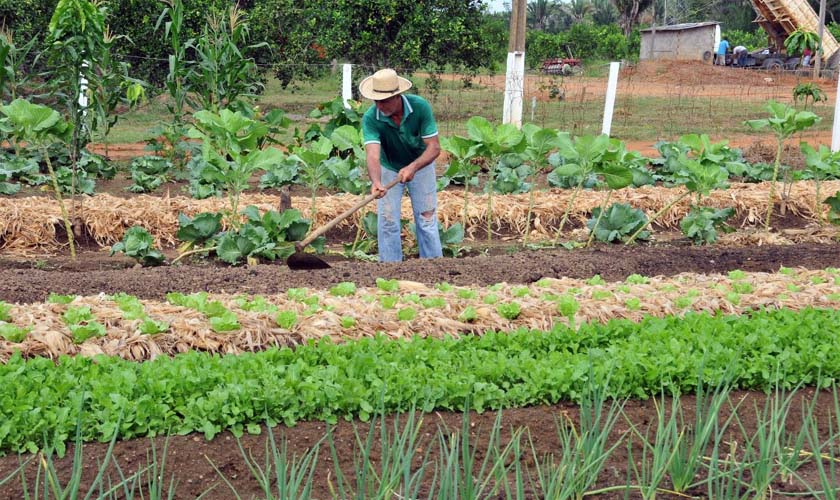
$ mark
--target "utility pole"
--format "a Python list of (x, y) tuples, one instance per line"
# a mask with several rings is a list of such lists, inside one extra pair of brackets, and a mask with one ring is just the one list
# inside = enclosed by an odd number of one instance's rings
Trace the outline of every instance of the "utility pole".
[(512, 5), (509, 41), (509, 49), (507, 61), (503, 117), (503, 123), (511, 123), (518, 127), (522, 126), (522, 113), (524, 93), (525, 43), (526, 13), (526, 0), (513, 0)]
[(822, 45), (822, 41), (824, 33), (826, 9), (826, 0), (821, 0), (820, 3), (818, 34), (819, 45), (816, 51), (814, 65), (814, 78), (819, 78), (821, 69)]

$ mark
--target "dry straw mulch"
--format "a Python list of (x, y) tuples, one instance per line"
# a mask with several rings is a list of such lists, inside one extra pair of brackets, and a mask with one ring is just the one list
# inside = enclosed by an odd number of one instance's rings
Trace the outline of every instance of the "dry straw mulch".
[[(125, 230), (135, 225), (147, 228), (159, 246), (172, 247), (177, 245), (178, 213), (193, 216), (202, 212), (219, 212), (227, 207), (227, 198), (199, 200), (177, 196), (164, 198), (145, 195), (123, 198), (101, 194), (76, 199), (73, 204), (73, 218), (100, 246), (108, 246), (122, 239)], [(61, 230), (59, 206), (55, 201), (41, 197), (0, 199), (0, 248), (7, 251), (54, 250), (61, 246), (56, 232)], [(572, 193), (570, 189), (536, 192), (530, 229), (526, 225), (530, 194), (493, 196), (492, 227), (495, 232), (521, 238), (528, 232), (532, 241), (553, 239)], [(728, 190), (715, 191), (703, 199), (703, 205), (719, 208), (734, 207), (737, 218), (752, 226), (760, 225), (767, 210), (769, 183), (750, 184), (733, 183)], [(463, 221), (467, 239), (485, 238), (488, 208), (486, 195), (470, 194), (465, 215), (463, 193), (456, 191), (439, 192), (439, 219), (446, 226)], [(652, 215), (684, 192), (684, 188), (642, 187), (617, 190), (610, 195), (609, 203), (627, 203)], [(783, 200), (779, 183), (777, 191), (776, 207), (784, 203), (785, 210), (797, 216), (815, 220), (815, 183), (802, 181), (793, 184), (788, 195)], [(608, 195), (607, 191), (585, 191), (577, 199), (571, 211), (567, 237), (574, 237), (571, 227), (584, 225), (592, 210), (603, 203)], [(324, 224), (357, 202), (359, 197), (350, 195), (337, 195), (317, 198), (314, 228)], [(689, 196), (664, 214), (657, 222), (662, 227), (677, 228), (680, 220), (688, 213), (693, 200)], [(256, 205), (260, 210), (277, 209), (278, 197), (265, 194), (244, 194), (239, 206)], [(794, 242), (834, 237), (834, 231), (820, 229), (817, 235), (800, 235), (788, 240)], [(310, 198), (294, 197), (291, 203), (308, 218), (311, 208)], [(829, 181), (822, 184), (821, 197), (827, 197), (840, 189), (840, 181)], [(346, 228), (356, 226), (364, 214), (364, 209), (338, 226)], [(410, 203), (405, 197), (402, 216), (411, 220)]]
[[(424, 336), (439, 337), (448, 335), (481, 334), (490, 330), (510, 330), (521, 328), (549, 330), (556, 324), (570, 324), (570, 319), (557, 310), (561, 298), (575, 297), (580, 307), (572, 320), (576, 323), (624, 318), (639, 322), (644, 316), (682, 315), (689, 311), (722, 312), (728, 314), (740, 314), (761, 308), (786, 308), (796, 310), (807, 307), (840, 308), (840, 271), (833, 269), (818, 271), (796, 269), (778, 273), (745, 273), (741, 275), (709, 275), (686, 273), (670, 277), (653, 277), (642, 283), (595, 283), (570, 278), (542, 280), (529, 286), (499, 285), (492, 287), (431, 287), (415, 282), (399, 281), (399, 291), (390, 293), (376, 288), (361, 288), (351, 297), (337, 297), (324, 290), (307, 290), (308, 298), (317, 297), (317, 308), (295, 300), (286, 294), (263, 297), (279, 311), (296, 311), (298, 320), (289, 330), (278, 326), (275, 311), (257, 311), (241, 304), (242, 296), (212, 295), (207, 300), (218, 300), (237, 315), (241, 329), (226, 333), (214, 333), (207, 318), (201, 312), (159, 301), (141, 301), (149, 317), (170, 324), (169, 331), (155, 335), (141, 334), (138, 329), (141, 320), (126, 320), (114, 301), (106, 295), (78, 297), (69, 305), (47, 304), (12, 305), (10, 316), (16, 326), (33, 328), (23, 343), (13, 343), (0, 339), (0, 362), (5, 362), (17, 349), (26, 357), (42, 356), (54, 359), (63, 354), (88, 356), (102, 354), (140, 361), (193, 350), (224, 354), (258, 351), (273, 346), (292, 346), (326, 337), (336, 342), (383, 334), (396, 339)], [(61, 316), (69, 307), (88, 305), (96, 319), (106, 327), (107, 334), (76, 345)], [(496, 306), (513, 302), (521, 306), (521, 314), (515, 319), (503, 318)], [(400, 320), (399, 311), (410, 307), (417, 315), (411, 320)], [(390, 307), (384, 302), (396, 295), (400, 299)], [(423, 304), (423, 299), (439, 299), (436, 305)], [(475, 316), (466, 314), (469, 307)]]

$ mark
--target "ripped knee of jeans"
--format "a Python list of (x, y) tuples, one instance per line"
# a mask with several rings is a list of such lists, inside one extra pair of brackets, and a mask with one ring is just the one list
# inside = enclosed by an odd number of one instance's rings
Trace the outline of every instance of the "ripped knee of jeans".
[(434, 210), (430, 210), (428, 211), (420, 213), (422, 220), (423, 218), (423, 222), (428, 223), (433, 222), (435, 217), (435, 212)]

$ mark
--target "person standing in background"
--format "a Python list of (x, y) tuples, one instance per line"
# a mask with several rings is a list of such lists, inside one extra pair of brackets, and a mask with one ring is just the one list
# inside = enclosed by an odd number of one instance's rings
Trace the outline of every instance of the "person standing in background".
[(729, 43), (727, 38), (722, 38), (718, 46), (715, 58), (715, 64), (725, 66), (726, 64), (726, 54), (729, 49)]

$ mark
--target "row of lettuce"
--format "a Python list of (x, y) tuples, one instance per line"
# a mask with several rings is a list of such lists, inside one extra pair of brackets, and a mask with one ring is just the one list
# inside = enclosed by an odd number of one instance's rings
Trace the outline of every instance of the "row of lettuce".
[(224, 357), (194, 352), (137, 364), (108, 356), (25, 359), (16, 353), (0, 370), (0, 449), (9, 451), (34, 450), (46, 446), (58, 446), (73, 436), (78, 423), (84, 440), (108, 440), (116, 431), (122, 438), (202, 432), (210, 439), (223, 430), (259, 432), (259, 424), (308, 420), (336, 421), (341, 418), (368, 418), (380, 404), (388, 412), (408, 409), (415, 405), (423, 410), (462, 408), (468, 398), (473, 409), (481, 410), (578, 400), (592, 384), (609, 387), (612, 397), (647, 397), (664, 392), (691, 392), (702, 371), (704, 384), (731, 380), (736, 387), (756, 389), (801, 384), (826, 384), (840, 375), (840, 337), (836, 333), (840, 310), (810, 308), (802, 310), (759, 310), (743, 315), (697, 313), (659, 318), (648, 317), (639, 322), (624, 320), (584, 324), (574, 329), (558, 323), (549, 332), (524, 329), (458, 338), (394, 340), (383, 335), (336, 345), (326, 339), (302, 346)]
[[(293, 288), (276, 295), (241, 295), (168, 292), (165, 301), (145, 300), (123, 293), (85, 297), (52, 293), (44, 304), (10, 304), (0, 300), (0, 361), (8, 358), (13, 350), (21, 350), (24, 356), (103, 353), (140, 361), (156, 354), (177, 354), (177, 344), (192, 345), (194, 349), (230, 353), (329, 337), (336, 339), (353, 338), (387, 332), (391, 337), (438, 336), (483, 332), (489, 329), (550, 329), (557, 323), (573, 326), (577, 323), (622, 318), (640, 321), (645, 316), (661, 317), (691, 312), (714, 311), (743, 315), (757, 309), (770, 308), (798, 310), (808, 307), (836, 307), (840, 302), (840, 272), (836, 268), (813, 270), (782, 268), (776, 273), (748, 273), (737, 270), (724, 275), (705, 276), (687, 273), (673, 277), (630, 276), (623, 282), (608, 283), (598, 275), (586, 280), (545, 278), (529, 285), (455, 286), (445, 283), (430, 286), (415, 282), (376, 278), (376, 287), (359, 287), (353, 282), (341, 282), (326, 290)], [(157, 346), (150, 351), (132, 351), (129, 339), (142, 339)], [(88, 350), (74, 348), (87, 342)], [(34, 345), (48, 345), (46, 352)], [(195, 337), (213, 342), (192, 341)]]

